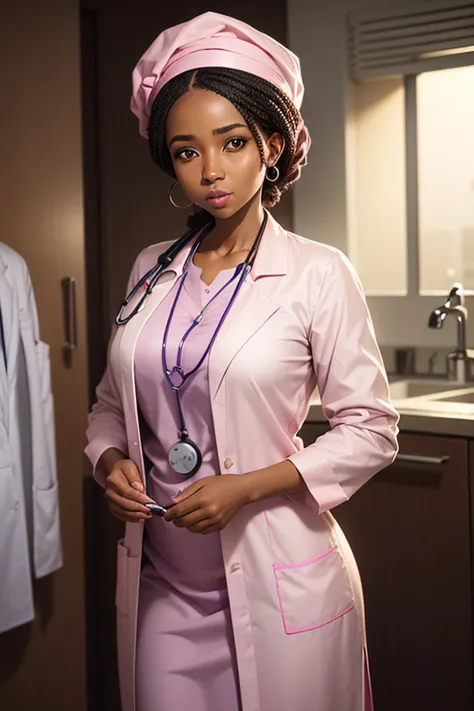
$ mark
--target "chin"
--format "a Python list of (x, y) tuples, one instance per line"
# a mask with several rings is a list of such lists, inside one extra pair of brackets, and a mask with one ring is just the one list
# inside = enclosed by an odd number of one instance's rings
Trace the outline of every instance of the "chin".
[(228, 219), (234, 216), (242, 207), (234, 208), (227, 205), (221, 208), (215, 208), (203, 207), (204, 210), (217, 220), (223, 220)]
[(234, 216), (238, 210), (224, 208), (220, 210), (216, 210), (212, 213), (216, 220), (225, 220), (230, 218)]

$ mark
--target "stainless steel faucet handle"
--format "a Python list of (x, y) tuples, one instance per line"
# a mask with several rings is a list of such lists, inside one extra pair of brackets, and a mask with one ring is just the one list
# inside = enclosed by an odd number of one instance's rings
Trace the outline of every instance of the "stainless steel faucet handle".
[(462, 284), (456, 281), (451, 289), (448, 296), (448, 300), (445, 304), (449, 307), (464, 306), (464, 289)]

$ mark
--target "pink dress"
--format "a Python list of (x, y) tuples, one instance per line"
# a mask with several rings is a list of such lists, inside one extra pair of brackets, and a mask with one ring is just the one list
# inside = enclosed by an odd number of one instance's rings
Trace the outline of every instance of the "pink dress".
[[(137, 711), (239, 711), (239, 689), (227, 589), (219, 533), (204, 535), (191, 533), (155, 516), (147, 522), (144, 543), (144, 565), (141, 572), (137, 650)], [(179, 420), (175, 394), (169, 386), (162, 369), (161, 351), (164, 330), (179, 281), (147, 322), (137, 343), (135, 366), (138, 403), (143, 422), (142, 436), (144, 452), (152, 465), (148, 483), (150, 497), (166, 506), (179, 490), (197, 479), (214, 475), (219, 471), (210, 401), (207, 359), (181, 389), (181, 399), (190, 438), (198, 445), (203, 456), (201, 468), (193, 478), (187, 479), (174, 471), (168, 461), (169, 448), (178, 440)], [(191, 263), (174, 315), (168, 338), (167, 351), (168, 367), (175, 365), (178, 342), (196, 316), (233, 274), (233, 269), (221, 271), (209, 287), (202, 281), (200, 268)], [(206, 310), (203, 320), (187, 339), (182, 360), (185, 373), (195, 367), (211, 337), (235, 286), (234, 280)]]

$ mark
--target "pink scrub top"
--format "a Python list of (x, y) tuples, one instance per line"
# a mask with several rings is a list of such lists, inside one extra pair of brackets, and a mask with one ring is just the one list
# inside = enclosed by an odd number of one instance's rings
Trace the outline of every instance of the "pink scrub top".
[[(144, 564), (141, 575), (137, 651), (137, 711), (154, 711), (158, 708), (180, 711), (239, 711), (239, 697), (234, 645), (230, 617), (228, 596), (219, 533), (204, 535), (191, 533), (157, 517), (147, 521), (144, 543)], [(135, 361), (135, 373), (138, 403), (143, 423), (142, 438), (145, 456), (152, 465), (148, 479), (148, 494), (164, 506), (184, 487), (201, 478), (218, 474), (219, 470), (210, 400), (207, 357), (199, 369), (181, 389), (181, 400), (189, 436), (199, 446), (203, 459), (201, 467), (194, 477), (187, 479), (173, 470), (168, 461), (168, 451), (177, 440), (180, 427), (175, 393), (171, 389), (163, 373), (161, 352), (165, 325), (180, 282), (178, 281), (147, 322), (138, 340)], [(168, 336), (166, 354), (169, 369), (176, 364), (178, 343), (196, 316), (233, 274), (233, 269), (220, 271), (210, 286), (203, 283), (201, 269), (191, 262), (186, 280), (176, 307)], [(185, 374), (197, 365), (237, 284), (234, 280), (207, 309), (201, 322), (188, 337), (183, 350), (182, 363)], [(212, 347), (218, 347), (219, 336)]]

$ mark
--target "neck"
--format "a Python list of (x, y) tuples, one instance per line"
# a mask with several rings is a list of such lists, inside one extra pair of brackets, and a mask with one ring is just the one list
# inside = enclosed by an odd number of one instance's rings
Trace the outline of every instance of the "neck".
[(230, 218), (223, 220), (217, 219), (214, 229), (204, 238), (199, 251), (215, 251), (220, 256), (224, 257), (236, 252), (249, 250), (253, 244), (264, 218), (264, 211), (261, 201), (260, 190), (243, 208)]

